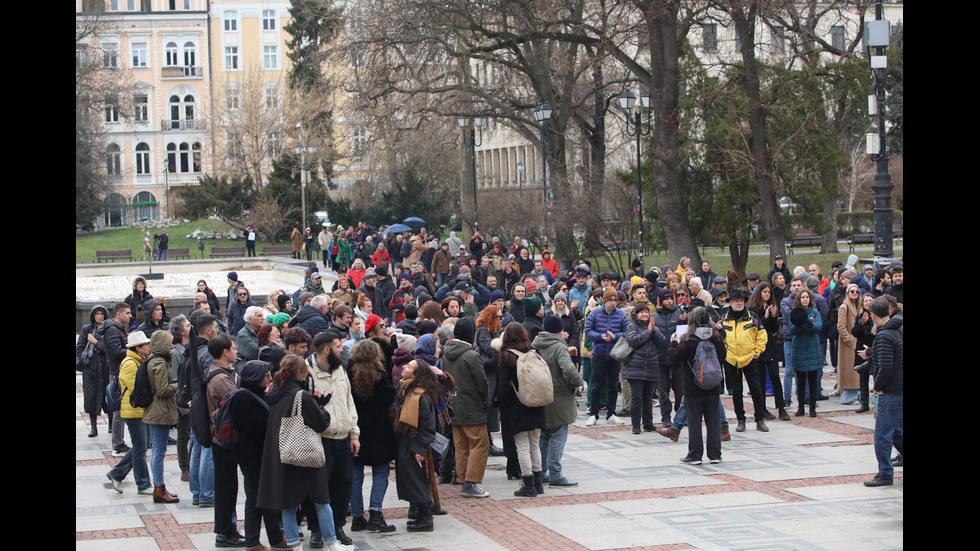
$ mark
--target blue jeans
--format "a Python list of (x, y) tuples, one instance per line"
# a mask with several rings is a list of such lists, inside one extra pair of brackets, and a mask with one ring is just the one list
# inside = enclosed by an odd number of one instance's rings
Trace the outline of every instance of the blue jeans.
[[(389, 464), (386, 463), (382, 465), (371, 466), (373, 476), (371, 490), (369, 500), (369, 510), (381, 512), (382, 508), (382, 503), (388, 486)], [(364, 512), (363, 499), (364, 465), (353, 464), (353, 488), (350, 500), (351, 513), (353, 517), (363, 517)]]
[(214, 500), (214, 468), (211, 448), (206, 448), (200, 445), (192, 433), (191, 439), (191, 451), (189, 471), (189, 486), (193, 497), (205, 502), (210, 502)]
[(568, 425), (563, 425), (554, 429), (542, 429), (540, 434), (539, 443), (543, 476), (549, 480), (555, 482), (559, 481), (563, 478), (561, 461), (567, 439), (568, 431)]
[(170, 426), (166, 425), (152, 424), (147, 424), (149, 431), (152, 444), (151, 463), (150, 462), (153, 482), (154, 486), (161, 486), (165, 484), (164, 475), (164, 459), (166, 454), (169, 435)]
[(897, 449), (899, 453), (903, 453), (903, 429), (899, 425), (903, 415), (903, 395), (880, 394), (878, 398), (874, 436), (874, 446), (878, 464), (878, 478), (893, 479), (894, 470), (891, 458), (891, 450), (893, 446)]
[(146, 460), (146, 428), (140, 418), (125, 419), (132, 443), (132, 447), (123, 458), (109, 473), (112, 478), (121, 482), (132, 471), (137, 486), (140, 491), (151, 487), (151, 482)]
[(785, 371), (783, 384), (784, 402), (788, 403), (792, 400), (793, 381), (795, 374), (792, 362), (792, 341), (788, 340), (784, 342)]
[(167, 253), (168, 249), (158, 249), (158, 260), (165, 259), (167, 259)]
[[(314, 504), (324, 544), (328, 546), (337, 541), (333, 518), (333, 514), (330, 504)], [(290, 509), (282, 509), (282, 519), (285, 539), (289, 545), (294, 545), (300, 542), (299, 529), (296, 519), (297, 506)]]
[[(686, 398), (682, 396), (680, 402), (680, 406), (674, 417), (674, 421), (671, 427), (680, 430), (687, 425), (687, 417)], [(719, 395), (719, 405), (720, 427), (725, 429), (729, 428), (729, 424), (725, 415), (724, 407), (721, 404), (721, 399)]]

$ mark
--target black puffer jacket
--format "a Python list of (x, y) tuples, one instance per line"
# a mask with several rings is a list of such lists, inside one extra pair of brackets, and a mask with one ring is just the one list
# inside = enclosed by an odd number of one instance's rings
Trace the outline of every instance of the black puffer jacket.
[(875, 391), (893, 395), (904, 395), (904, 380), (903, 331), (903, 316), (897, 315), (891, 318), (880, 327), (875, 337), (872, 350), (874, 386)]
[(661, 354), (666, 355), (668, 347), (668, 340), (657, 327), (652, 331), (647, 330), (646, 324), (637, 319), (628, 324), (624, 337), (634, 350), (629, 362), (623, 367), (623, 377), (627, 379), (654, 381), (659, 381), (660, 363), (659, 358)]

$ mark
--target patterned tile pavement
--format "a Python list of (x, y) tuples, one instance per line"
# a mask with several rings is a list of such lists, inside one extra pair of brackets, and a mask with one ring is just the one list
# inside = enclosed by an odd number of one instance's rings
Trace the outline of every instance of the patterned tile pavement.
[[(433, 533), (408, 533), (405, 528), (407, 504), (398, 500), (392, 483), (385, 498), (385, 516), (398, 530), (385, 536), (363, 532), (351, 533), (359, 550), (577, 550), (758, 550), (899, 549), (903, 547), (904, 471), (898, 468), (894, 487), (867, 488), (860, 484), (877, 472), (872, 443), (874, 421), (869, 414), (858, 415), (833, 399), (819, 403), (820, 416), (769, 422), (770, 432), (736, 432), (723, 446), (723, 463), (690, 467), (677, 462), (686, 453), (686, 432), (676, 444), (652, 432), (634, 436), (628, 428), (602, 424), (586, 429), (583, 401), (578, 421), (570, 429), (564, 460), (566, 476), (581, 483), (578, 487), (546, 490), (545, 495), (529, 500), (513, 497), (517, 482), (507, 481), (500, 458), (491, 458), (483, 487), (492, 494), (490, 499), (462, 499), (456, 486), (440, 485), (443, 505), (450, 515), (437, 517)], [(117, 460), (111, 456), (105, 418), (99, 418), (99, 437), (88, 438), (88, 417), (83, 414), (80, 378), (76, 373), (76, 551), (213, 550), (212, 510), (191, 506), (187, 484), (179, 480), (175, 449), (171, 445), (165, 466), (168, 489), (186, 499), (175, 505), (154, 504), (149, 496), (139, 496), (131, 479), (125, 480), (121, 496), (106, 486), (105, 473)], [(723, 398), (731, 422), (734, 418), (730, 397)], [(244, 517), (244, 495), (240, 491), (238, 516)], [(833, 384), (828, 376), (823, 385), (828, 388)]]

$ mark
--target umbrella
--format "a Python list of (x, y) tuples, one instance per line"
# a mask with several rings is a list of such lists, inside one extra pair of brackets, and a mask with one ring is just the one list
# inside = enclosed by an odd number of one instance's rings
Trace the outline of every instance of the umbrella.
[(389, 233), (394, 232), (399, 233), (407, 231), (412, 231), (412, 228), (406, 225), (402, 224), (395, 224), (390, 226), (385, 230), (384, 234), (386, 235)]
[(425, 226), (425, 221), (418, 217), (412, 217), (404, 219), (403, 224), (407, 225), (414, 227), (421, 227)]

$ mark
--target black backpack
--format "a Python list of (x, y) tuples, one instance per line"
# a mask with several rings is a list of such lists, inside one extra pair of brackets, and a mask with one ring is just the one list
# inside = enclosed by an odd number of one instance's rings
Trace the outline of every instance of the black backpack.
[(240, 434), (235, 425), (231, 410), (233, 401), (240, 392), (248, 392), (247, 390), (237, 389), (226, 395), (212, 415), (215, 427), (214, 432), (215, 439), (222, 448), (230, 450), (236, 448), (240, 438)]
[(134, 386), (130, 393), (130, 403), (133, 408), (146, 408), (153, 402), (154, 393), (149, 379), (148, 370), (148, 362), (155, 358), (164, 358), (166, 357), (158, 354), (151, 354), (139, 366), (136, 374)]
[(400, 251), (400, 255), (402, 259), (408, 258), (411, 254), (412, 249), (412, 245), (409, 240), (405, 240), (402, 245)]

